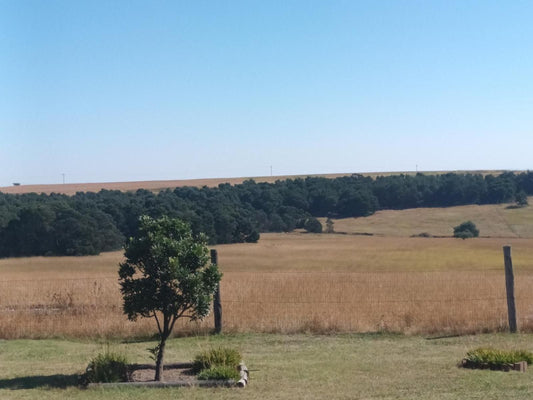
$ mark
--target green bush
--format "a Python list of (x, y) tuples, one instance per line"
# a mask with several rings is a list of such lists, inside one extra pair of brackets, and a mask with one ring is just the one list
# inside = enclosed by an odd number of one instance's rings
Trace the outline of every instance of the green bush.
[(91, 360), (86, 370), (85, 378), (88, 383), (101, 382), (116, 382), (127, 381), (129, 380), (128, 367), (128, 362), (126, 356), (122, 354), (107, 351), (104, 353), (99, 354)]
[(454, 237), (464, 239), (475, 237), (479, 237), (479, 231), (474, 223), (470, 221), (466, 221), (455, 227), (454, 228)]
[(319, 220), (313, 217), (308, 217), (304, 222), (303, 227), (307, 232), (314, 233), (322, 233), (322, 225)]
[(500, 350), (488, 347), (490, 348), (478, 348), (467, 353), (466, 358), (467, 362), (474, 366), (479, 366), (498, 367), (507, 364), (513, 364), (518, 362), (525, 361), (529, 364), (533, 364), (533, 353), (523, 350)]
[(242, 359), (241, 354), (237, 350), (223, 347), (218, 347), (203, 351), (196, 355), (193, 364), (194, 364), (193, 369), (197, 372), (211, 369), (215, 367), (226, 367), (234, 369), (236, 372), (238, 366)]
[(208, 369), (202, 370), (198, 375), (198, 380), (227, 380), (232, 379), (236, 381), (240, 379), (240, 375), (236, 367), (223, 365), (218, 365), (220, 366), (215, 366)]

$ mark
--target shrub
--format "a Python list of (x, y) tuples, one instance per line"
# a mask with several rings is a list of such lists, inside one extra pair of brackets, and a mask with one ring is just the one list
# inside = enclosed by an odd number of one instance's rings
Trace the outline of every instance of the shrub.
[(470, 221), (466, 221), (455, 227), (454, 228), (454, 237), (464, 239), (475, 237), (479, 237), (479, 231), (474, 223)]
[(211, 369), (215, 367), (227, 367), (236, 370), (242, 358), (240, 353), (237, 350), (229, 348), (219, 347), (217, 348), (213, 348), (202, 352), (196, 355), (193, 364), (194, 364), (193, 369), (197, 372)]
[(307, 232), (316, 233), (322, 233), (322, 225), (319, 220), (313, 217), (310, 217), (305, 220), (303, 227)]
[(488, 347), (489, 348), (478, 348), (467, 353), (465, 360), (472, 366), (483, 367), (481, 366), (494, 367), (499, 367), (505, 364), (513, 364), (518, 362), (525, 361), (529, 364), (533, 364), (533, 353), (523, 350), (500, 350)]
[(518, 207), (524, 207), (528, 205), (528, 201), (526, 192), (522, 190), (518, 192), (517, 192), (515, 197), (515, 201)]
[(412, 235), (412, 237), (416, 237), (429, 238), (433, 236), (430, 233), (426, 232), (420, 232), (422, 233)]
[(121, 354), (108, 351), (104, 353), (99, 354), (91, 360), (86, 370), (85, 379), (88, 383), (99, 382), (114, 382), (127, 381), (129, 380), (128, 367), (128, 362), (126, 356)]
[(223, 365), (215, 366), (208, 369), (203, 369), (198, 375), (198, 379), (203, 380), (210, 380), (208, 379), (217, 380), (230, 380), (228, 379), (238, 380), (240, 379), (240, 375), (236, 367), (229, 366)]

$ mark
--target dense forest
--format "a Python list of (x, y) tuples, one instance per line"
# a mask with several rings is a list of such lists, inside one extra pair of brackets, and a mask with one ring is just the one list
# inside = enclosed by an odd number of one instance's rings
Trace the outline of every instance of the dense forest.
[(97, 193), (78, 193), (73, 196), (57, 194), (31, 194), (15, 195), (0, 193), (0, 257), (39, 255), (87, 255), (120, 248), (126, 239), (136, 231), (139, 216), (145, 214), (155, 217), (166, 215), (180, 218), (190, 223), (194, 232), (205, 232), (213, 243), (257, 242), (260, 232), (282, 232), (317, 224), (308, 224), (316, 217), (328, 216), (334, 218), (368, 216), (381, 209), (401, 209), (421, 207), (444, 207), (471, 204), (493, 204), (514, 201), (518, 195), (533, 195), (533, 171), (517, 174), (508, 172), (497, 176), (470, 174), (415, 175), (381, 176), (374, 179), (360, 175), (355, 175), (331, 179), (316, 177), (278, 181), (272, 184), (249, 180), (237, 185), (222, 184), (215, 188), (183, 187), (154, 193), (146, 190), (127, 192), (101, 190)]

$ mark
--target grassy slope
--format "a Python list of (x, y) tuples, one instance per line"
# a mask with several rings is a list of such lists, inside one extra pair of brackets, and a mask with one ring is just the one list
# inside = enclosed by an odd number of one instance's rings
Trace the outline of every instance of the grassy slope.
[[(360, 335), (321, 336), (303, 335), (245, 335), (175, 339), (167, 345), (167, 358), (168, 362), (189, 360), (200, 349), (212, 344), (233, 346), (240, 349), (251, 371), (251, 385), (245, 389), (149, 389), (80, 390), (75, 387), (75, 374), (82, 371), (88, 360), (105, 346), (97, 344), (56, 340), (2, 342), (0, 348), (0, 399), (50, 398), (59, 399), (138, 399), (155, 396), (159, 399), (291, 399), (458, 399), (529, 399), (533, 390), (532, 368), (526, 373), (465, 370), (456, 367), (456, 363), (472, 348), (490, 345), (503, 348), (520, 348), (531, 349), (533, 341), (532, 335), (510, 335), (498, 334), (431, 340), (416, 336)], [(148, 362), (146, 349), (154, 343), (112, 344), (113, 351), (119, 348), (127, 352), (133, 362)]]
[[(512, 245), (515, 268), (525, 271), (533, 271), (533, 248), (531, 239), (511, 238), (484, 238), (465, 240), (450, 238), (430, 238), (386, 237), (328, 234), (272, 233), (263, 235), (257, 244), (236, 244), (215, 246), (219, 253), (219, 263), (224, 273), (253, 272), (369, 272), (435, 271), (494, 270), (499, 272), (502, 268), (502, 246), (506, 244)], [(101, 254), (97, 256), (77, 257), (39, 257), (0, 259), (0, 283), (4, 281), (46, 280), (96, 278), (117, 279), (118, 264), (122, 258), (122, 251)]]
[[(415, 235), (425, 232), (437, 236), (453, 236), (453, 227), (467, 220), (473, 221), (480, 231), (480, 236), (491, 237), (516, 238), (516, 237), (533, 238), (533, 206), (521, 208), (509, 208), (507, 203), (498, 205), (473, 205), (443, 208), (421, 208), (401, 210), (389, 210), (379, 211), (374, 215), (363, 218), (349, 218), (334, 220), (334, 228), (336, 232), (357, 233), (371, 233), (377, 235), (402, 237)], [(325, 219), (320, 220), (325, 227)], [(533, 204), (533, 197), (528, 200)]]

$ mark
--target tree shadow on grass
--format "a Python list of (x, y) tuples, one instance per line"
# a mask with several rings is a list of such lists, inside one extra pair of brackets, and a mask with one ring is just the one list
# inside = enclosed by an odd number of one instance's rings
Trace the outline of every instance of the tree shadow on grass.
[(78, 385), (78, 374), (67, 375), (61, 374), (57, 374), (55, 375), (50, 375), (46, 376), (42, 375), (20, 377), (9, 379), (0, 379), (0, 389), (9, 389), (13, 390), (43, 388), (64, 388), (76, 386)]

